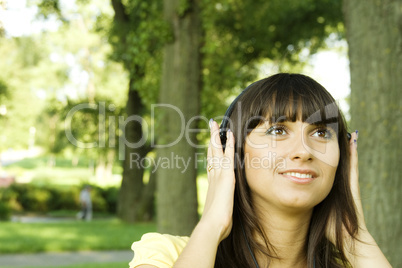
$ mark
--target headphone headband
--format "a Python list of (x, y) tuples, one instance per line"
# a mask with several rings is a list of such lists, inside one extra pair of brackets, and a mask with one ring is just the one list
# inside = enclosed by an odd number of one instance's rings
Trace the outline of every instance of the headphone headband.
[(238, 100), (250, 87), (256, 83), (256, 81), (245, 88), (234, 100), (230, 105), (226, 111), (220, 126), (220, 138), (223, 150), (225, 150), (225, 148), (227, 137), (227, 132), (228, 128), (227, 128), (229, 121), (229, 119), (234, 109), (236, 104), (237, 104)]

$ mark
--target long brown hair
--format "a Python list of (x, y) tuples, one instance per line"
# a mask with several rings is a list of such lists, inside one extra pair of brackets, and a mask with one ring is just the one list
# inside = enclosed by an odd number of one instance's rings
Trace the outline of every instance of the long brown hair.
[[(357, 218), (349, 183), (349, 149), (346, 125), (344, 118), (332, 96), (318, 83), (309, 77), (299, 74), (280, 73), (258, 81), (251, 85), (238, 100), (230, 118), (229, 125), (235, 136), (236, 140), (235, 172), (236, 182), (234, 201), (233, 224), (232, 230), (228, 237), (221, 242), (218, 248), (215, 264), (215, 268), (236, 268), (255, 267), (255, 261), (251, 252), (262, 254), (269, 258), (278, 258), (275, 254), (275, 247), (270, 242), (263, 230), (254, 209), (249, 187), (247, 183), (244, 167), (244, 147), (246, 137), (254, 128), (265, 120), (272, 122), (280, 118), (294, 122), (299, 119), (305, 122), (317, 124), (330, 124), (337, 134), (340, 153), (340, 157), (333, 186), (327, 197), (314, 208), (305, 245), (308, 267), (344, 267), (350, 265), (343, 251), (342, 225), (351, 236), (355, 237), (358, 229)], [(336, 225), (336, 245), (332, 244), (326, 237), (325, 231), (331, 211), (334, 213)], [(264, 244), (258, 243), (253, 238), (255, 234), (261, 237)]]

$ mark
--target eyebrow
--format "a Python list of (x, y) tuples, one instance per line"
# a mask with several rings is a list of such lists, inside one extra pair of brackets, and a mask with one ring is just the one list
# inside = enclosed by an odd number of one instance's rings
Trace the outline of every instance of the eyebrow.
[[(338, 118), (330, 118), (330, 119), (313, 122), (303, 121), (302, 122), (310, 125), (317, 126), (317, 127), (324, 126), (329, 128), (334, 129), (334, 126), (338, 124), (340, 122), (336, 119)], [(294, 121), (289, 119), (290, 118), (281, 118), (273, 122), (268, 119), (263, 120), (263, 122), (258, 125), (263, 125), (268, 124), (270, 125), (288, 123), (293, 123), (299, 120)]]

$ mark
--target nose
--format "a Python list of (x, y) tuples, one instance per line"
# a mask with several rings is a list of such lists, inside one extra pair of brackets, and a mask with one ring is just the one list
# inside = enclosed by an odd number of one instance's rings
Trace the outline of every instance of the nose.
[(290, 148), (289, 158), (294, 161), (309, 161), (313, 159), (313, 154), (309, 151), (311, 151), (310, 148), (306, 142), (307, 139), (304, 139), (301, 134), (300, 136), (295, 137), (291, 147)]

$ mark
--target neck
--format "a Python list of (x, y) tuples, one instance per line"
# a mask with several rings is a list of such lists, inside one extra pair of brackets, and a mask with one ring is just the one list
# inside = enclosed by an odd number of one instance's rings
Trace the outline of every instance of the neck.
[(273, 258), (267, 261), (265, 256), (258, 254), (256, 256), (258, 262), (265, 265), (260, 265), (260, 267), (267, 267), (269, 263), (269, 268), (278, 267), (307, 267), (306, 244), (309, 226), (312, 214), (312, 209), (300, 212), (286, 212), (279, 210), (274, 210), (271, 208), (270, 210), (258, 211), (257, 214), (262, 227), (274, 251), (270, 253), (279, 258)]

